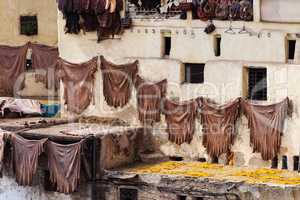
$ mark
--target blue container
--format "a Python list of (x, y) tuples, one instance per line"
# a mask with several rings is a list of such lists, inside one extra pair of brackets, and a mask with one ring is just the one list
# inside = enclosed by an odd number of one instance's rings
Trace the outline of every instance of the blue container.
[(55, 117), (60, 110), (61, 106), (58, 104), (46, 105), (48, 104), (41, 104), (42, 116), (45, 117)]

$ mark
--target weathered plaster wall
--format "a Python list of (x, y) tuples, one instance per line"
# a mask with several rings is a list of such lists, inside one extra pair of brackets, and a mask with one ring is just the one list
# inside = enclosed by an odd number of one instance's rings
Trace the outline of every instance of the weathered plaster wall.
[(43, 177), (40, 173), (39, 176), (34, 179), (34, 181), (33, 186), (26, 186), (26, 187), (18, 185), (15, 180), (13, 176), (4, 175), (0, 180), (0, 199), (3, 200), (31, 200), (35, 199), (42, 200), (80, 200), (87, 200), (91, 199), (90, 194), (90, 190), (89, 185), (82, 186), (79, 191), (71, 195), (67, 195), (55, 192), (53, 192), (45, 191), (43, 185)]
[[(289, 166), (292, 170), (292, 156), (299, 154), (299, 145), (300, 137), (298, 133), (298, 127), (300, 123), (297, 108), (300, 103), (299, 94), (297, 83), (300, 78), (299, 74), (300, 54), (300, 39), (295, 37), (297, 41), (294, 65), (286, 64), (286, 38), (288, 34), (295, 36), (300, 30), (300, 24), (286, 24), (264, 23), (258, 22), (260, 16), (256, 14), (254, 22), (233, 22), (232, 26), (236, 34), (232, 35), (223, 32), (231, 25), (226, 21), (214, 21), (217, 29), (213, 34), (208, 35), (203, 32), (206, 23), (196, 20), (134, 20), (134, 26), (131, 30), (127, 30), (120, 39), (102, 41), (100, 45), (96, 43), (96, 33), (90, 33), (86, 35), (67, 35), (63, 33), (64, 20), (59, 12), (58, 23), (60, 57), (72, 62), (85, 62), (94, 56), (103, 55), (108, 59), (117, 63), (123, 63), (139, 59), (140, 63), (139, 67), (141, 75), (153, 81), (168, 78), (168, 97), (178, 97), (181, 101), (200, 96), (207, 96), (221, 103), (244, 95), (243, 76), (244, 67), (251, 66), (266, 67), (268, 72), (267, 78), (268, 86), (268, 101), (263, 103), (273, 103), (283, 100), (287, 95), (294, 101), (296, 112), (292, 119), (287, 120), (286, 130), (283, 141), (281, 154), (288, 155)], [(167, 135), (165, 131), (165, 122), (155, 126), (153, 132), (156, 136), (158, 147), (167, 155), (181, 155), (187, 158), (207, 157), (201, 141), (201, 127), (198, 122), (194, 139), (191, 144), (184, 144), (179, 147), (167, 141)], [(138, 123), (136, 111), (135, 91), (133, 91), (133, 97), (128, 105), (123, 109), (116, 110), (107, 106), (102, 93), (102, 78), (99, 70), (96, 76), (96, 103), (88, 108), (84, 114), (90, 115), (109, 116), (119, 117), (134, 124)], [(253, 154), (249, 142), (249, 130), (244, 116), (239, 122), (239, 134), (233, 149), (237, 154), (236, 165), (270, 166), (270, 162), (263, 162), (258, 154)], [(184, 70), (183, 66), (184, 62), (206, 63), (204, 75), (205, 84), (189, 84), (183, 83)], [(164, 31), (171, 32), (172, 44), (170, 55), (167, 59), (162, 56), (163, 48), (162, 35)], [(217, 57), (214, 54), (214, 40), (216, 34), (221, 35), (221, 56)], [(251, 35), (238, 33), (244, 25)], [(255, 8), (259, 10), (258, 1), (255, 1)]]
[[(42, 0), (38, 1), (34, 0), (0, 0), (0, 19), (1, 17), (0, 26), (0, 44), (15, 45), (22, 45), (28, 41), (32, 41), (50, 45), (56, 45), (57, 41), (57, 5), (55, 0)], [(29, 36), (20, 35), (19, 18), (22, 15), (37, 15), (38, 21), (38, 36)]]

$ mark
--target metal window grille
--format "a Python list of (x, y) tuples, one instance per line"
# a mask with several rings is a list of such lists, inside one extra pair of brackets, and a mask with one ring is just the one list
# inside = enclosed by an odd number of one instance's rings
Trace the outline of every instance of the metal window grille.
[(205, 64), (201, 63), (201, 64), (190, 63), (186, 63), (185, 66), (185, 82), (188, 83), (204, 83), (204, 70)]
[(248, 81), (248, 99), (255, 100), (267, 100), (267, 69), (263, 68), (249, 68)]

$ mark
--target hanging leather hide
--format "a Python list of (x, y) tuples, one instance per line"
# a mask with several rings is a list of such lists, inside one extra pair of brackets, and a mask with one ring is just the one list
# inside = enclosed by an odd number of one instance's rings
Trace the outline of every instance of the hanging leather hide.
[(229, 10), (229, 16), (231, 20), (239, 20), (240, 18), (240, 12), (241, 6), (238, 0), (233, 0), (231, 3)]
[(16, 182), (20, 185), (32, 185), (33, 177), (36, 172), (38, 165), (38, 159), (40, 155), (44, 152), (43, 144), (47, 141), (47, 139), (37, 140), (27, 140), (15, 134), (12, 135), (13, 161), (13, 166), (16, 177)]
[(47, 144), (48, 165), (50, 173), (50, 179), (53, 184), (57, 184), (57, 191), (67, 194), (71, 193), (75, 191), (79, 184), (81, 167), (81, 160), (82, 146), (84, 141), (83, 140), (77, 143), (66, 145), (59, 144), (49, 141), (48, 140)]
[(199, 18), (199, 19), (203, 21), (207, 21), (208, 19), (208, 17), (205, 11), (204, 12), (204, 8), (207, 4), (208, 2), (207, 0), (203, 0), (205, 1), (201, 1), (198, 5), (197, 3), (197, 15)]
[(90, 104), (93, 99), (94, 95), (94, 79), (95, 79), (94, 75), (97, 70), (97, 56), (89, 61), (84, 63), (76, 64), (68, 62), (60, 58), (58, 62), (57, 73), (58, 77), (62, 80), (64, 87), (64, 95), (65, 103), (67, 106), (67, 110), (73, 112), (77, 114), (81, 114)]
[(252, 104), (248, 101), (242, 100), (242, 107), (245, 114), (248, 119), (248, 126), (250, 129), (250, 143), (253, 148), (253, 152), (261, 153), (263, 160), (270, 160), (274, 158), (279, 153), (281, 145), (281, 137), (283, 133), (284, 127), (284, 123), (288, 115), (292, 115), (292, 102), (287, 98), (280, 103), (269, 105), (260, 105)]
[(30, 47), (32, 50), (32, 68), (36, 70), (43, 70), (46, 72), (46, 76), (45, 76), (41, 74), (36, 74), (36, 82), (43, 82), (46, 86), (46, 88), (51, 89), (58, 89), (59, 87), (59, 81), (55, 75), (55, 67), (57, 63), (59, 56), (58, 48), (45, 45), (30, 43)]
[(123, 1), (121, 0), (99, 0), (97, 10), (96, 12), (99, 25), (99, 27), (97, 31), (98, 41), (99, 42), (104, 39), (105, 39), (111, 35), (119, 34), (122, 30), (121, 18), (120, 11), (123, 10)]
[(217, 19), (222, 20), (227, 20), (229, 15), (229, 0), (222, 0), (217, 4), (215, 12), (216, 13), (215, 15)]
[(224, 105), (218, 105), (211, 101), (210, 100), (202, 98), (198, 100), (201, 107), (201, 123), (203, 127), (202, 129), (203, 135), (203, 145), (206, 149), (209, 156), (213, 158), (218, 157), (222, 154), (226, 154), (230, 152), (231, 148), (234, 143), (234, 140), (237, 133), (236, 130), (236, 122), (239, 116), (240, 110), (240, 99), (237, 99)]
[[(28, 48), (28, 44), (25, 44), (27, 45), (17, 47), (13, 47), (0, 45), (0, 72), (1, 70), (0, 77), (0, 96), (13, 96), (14, 94), (14, 89), (16, 82), (20, 76), (25, 70), (26, 64), (26, 57)], [(20, 84), (18, 88), (16, 89), (22, 89), (24, 86), (24, 78), (18, 82)]]
[(3, 170), (4, 154), (5, 147), (6, 143), (6, 139), (7, 135), (11, 134), (10, 133), (5, 131), (0, 128), (0, 177), (2, 177)]
[(242, 0), (240, 3), (241, 7), (240, 8), (240, 18), (245, 21), (251, 21), (253, 18), (253, 10), (251, 2), (248, 0)]
[(160, 121), (162, 99), (164, 98), (166, 94), (167, 80), (165, 79), (159, 82), (155, 83), (150, 83), (144, 80), (138, 75), (137, 77), (136, 84), (137, 95), (138, 113), (138, 117), (141, 123), (148, 123), (152, 124)]
[(95, 31), (98, 25), (98, 23), (95, 11), (98, 10), (99, 3), (103, 1), (99, 0), (59, 0), (58, 3), (58, 8), (63, 14), (64, 19), (66, 19), (65, 32), (65, 33), (78, 34), (82, 28), (84, 31)]
[(215, 16), (215, 11), (217, 4), (216, 0), (208, 0), (207, 4), (204, 6), (203, 10), (208, 19), (213, 19)]
[(186, 142), (186, 143), (190, 143), (192, 141), (195, 129), (195, 121), (197, 113), (197, 110), (198, 106), (196, 100), (193, 100), (181, 102), (176, 102), (165, 99), (164, 103), (164, 107), (163, 111), (167, 125), (167, 130), (166, 130), (169, 135), (169, 140), (179, 145), (180, 145)]
[(135, 62), (129, 64), (117, 65), (107, 61), (102, 55), (101, 57), (101, 66), (103, 81), (103, 93), (106, 101), (108, 105), (116, 108), (125, 106), (130, 100), (132, 91), (132, 87), (135, 81), (138, 70), (138, 63), (137, 59)]

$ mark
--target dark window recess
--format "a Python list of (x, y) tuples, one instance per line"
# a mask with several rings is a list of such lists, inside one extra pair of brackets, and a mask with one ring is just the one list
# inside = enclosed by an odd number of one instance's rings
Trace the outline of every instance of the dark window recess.
[(50, 171), (48, 170), (44, 170), (44, 189), (47, 191), (56, 191), (57, 185), (52, 183), (50, 179)]
[(272, 159), (272, 163), (271, 168), (273, 169), (277, 169), (278, 167), (278, 156), (276, 156), (276, 157)]
[(294, 156), (293, 159), (294, 165), (293, 169), (294, 171), (298, 171), (299, 169), (299, 156)]
[(27, 59), (26, 62), (26, 69), (27, 71), (32, 70), (32, 60), (31, 59)]
[(218, 164), (219, 160), (217, 156), (215, 156), (211, 158), (211, 162), (214, 164)]
[(282, 169), (285, 169), (283, 170), (288, 169), (288, 160), (287, 156), (282, 156)]
[(183, 157), (174, 156), (170, 156), (169, 159), (171, 161), (183, 161)]
[(199, 157), (198, 162), (207, 162), (206, 158), (200, 158)]
[(177, 200), (186, 200), (188, 198), (185, 196), (179, 195), (177, 198)]
[(170, 55), (171, 47), (171, 37), (164, 37), (164, 56), (169, 56)]
[(23, 35), (31, 36), (32, 35), (37, 35), (38, 33), (38, 27), (37, 16), (21, 16), (20, 19), (20, 33)]
[(205, 64), (196, 64), (186, 63), (185, 66), (185, 82), (188, 83), (203, 83), (204, 81), (204, 70)]
[(249, 68), (248, 85), (248, 99), (255, 100), (267, 100), (267, 69), (263, 68)]
[(288, 40), (288, 59), (290, 60), (294, 60), (295, 54), (296, 40)]
[(138, 200), (138, 193), (137, 189), (121, 188), (120, 191), (120, 200)]
[(217, 57), (221, 55), (221, 37), (222, 36), (219, 35), (215, 36), (215, 56), (217, 56)]

